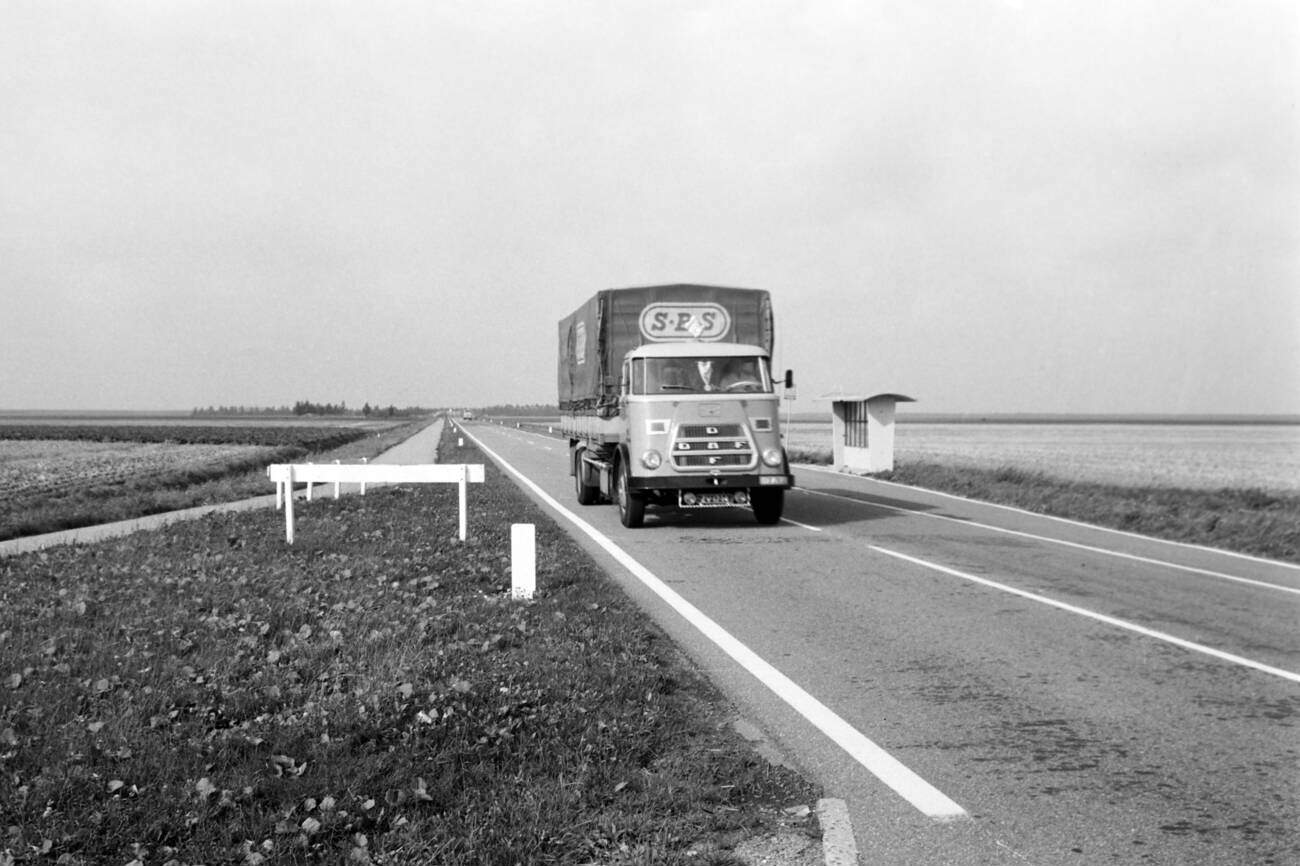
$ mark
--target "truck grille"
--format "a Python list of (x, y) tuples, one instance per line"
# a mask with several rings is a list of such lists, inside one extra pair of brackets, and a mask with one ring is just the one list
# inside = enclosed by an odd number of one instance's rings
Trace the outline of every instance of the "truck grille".
[(739, 438), (745, 436), (742, 426), (738, 424), (703, 425), (699, 424), (680, 425), (677, 435), (681, 439), (706, 439), (718, 437), (724, 437)]
[(680, 468), (711, 468), (745, 466), (750, 463), (751, 457), (747, 454), (722, 453), (712, 455), (706, 454), (674, 455), (674, 462)]
[(705, 470), (719, 468), (747, 467), (755, 465), (756, 459), (753, 443), (741, 424), (720, 424), (716, 425), (690, 424), (678, 427), (671, 448), (671, 457), (675, 467), (684, 470)]

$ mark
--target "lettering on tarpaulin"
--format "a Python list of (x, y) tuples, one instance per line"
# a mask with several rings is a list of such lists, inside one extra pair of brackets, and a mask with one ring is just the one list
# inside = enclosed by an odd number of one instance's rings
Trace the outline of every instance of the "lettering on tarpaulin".
[(683, 302), (677, 303), (660, 302), (646, 305), (639, 318), (640, 331), (645, 339), (656, 342), (688, 340), (717, 341), (724, 339), (731, 330), (731, 317), (725, 307), (715, 303), (701, 303)]

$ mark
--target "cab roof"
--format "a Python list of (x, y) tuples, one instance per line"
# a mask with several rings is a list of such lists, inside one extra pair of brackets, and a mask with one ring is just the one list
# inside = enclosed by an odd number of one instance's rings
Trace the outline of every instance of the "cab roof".
[(626, 357), (665, 358), (700, 357), (751, 357), (758, 356), (767, 357), (767, 353), (760, 347), (755, 345), (700, 341), (698, 342), (669, 342), (644, 344), (628, 352)]

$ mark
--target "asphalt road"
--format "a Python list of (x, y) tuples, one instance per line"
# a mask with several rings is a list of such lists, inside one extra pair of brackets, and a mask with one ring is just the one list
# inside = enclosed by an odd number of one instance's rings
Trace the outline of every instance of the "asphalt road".
[(577, 506), (561, 440), (491, 424), (470, 423), (467, 431), (532, 483), (534, 498), (552, 498), (591, 527), (574, 535), (796, 765), (848, 803), (862, 863), (1104, 863), (1233, 864), (1300, 863), (1300, 568), (1135, 537), (807, 467), (798, 467), (782, 525), (761, 528), (741, 509), (662, 515), (650, 508), (645, 528), (624, 530), (612, 505)]

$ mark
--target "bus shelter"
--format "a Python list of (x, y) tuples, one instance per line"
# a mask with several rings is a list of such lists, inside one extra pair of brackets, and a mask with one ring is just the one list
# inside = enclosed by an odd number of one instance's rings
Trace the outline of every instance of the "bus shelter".
[(916, 402), (914, 398), (899, 393), (885, 392), (873, 394), (851, 394), (835, 393), (822, 396), (831, 401), (833, 417), (833, 465), (850, 471), (873, 472), (891, 471), (894, 467), (894, 433), (896, 404), (900, 402)]

